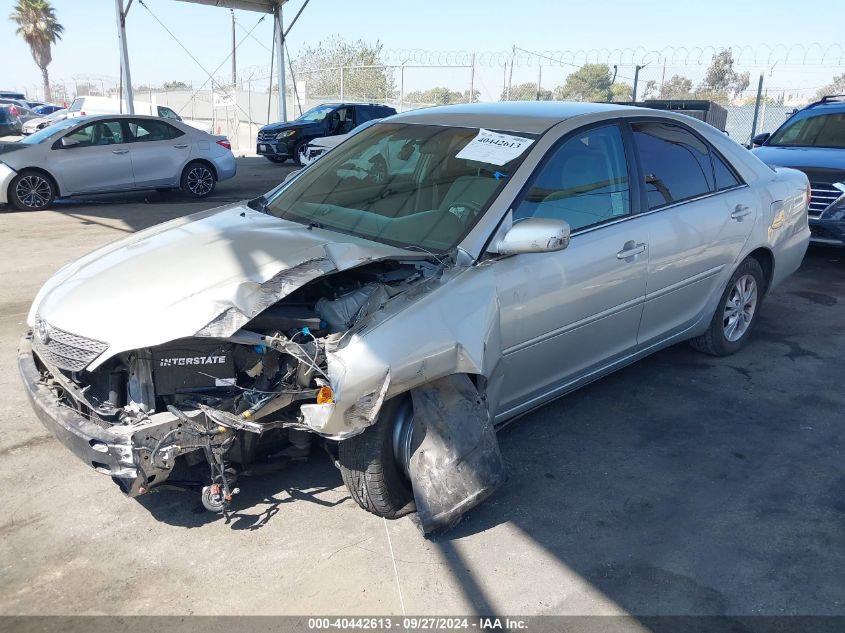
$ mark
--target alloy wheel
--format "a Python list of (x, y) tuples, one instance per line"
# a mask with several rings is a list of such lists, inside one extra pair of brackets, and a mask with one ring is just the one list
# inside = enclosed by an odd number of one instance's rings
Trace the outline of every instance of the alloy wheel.
[(36, 175), (27, 175), (18, 182), (15, 188), (15, 194), (22, 204), (28, 208), (33, 209), (38, 209), (43, 207), (48, 204), (52, 196), (52, 187), (48, 180), (43, 177)]
[(735, 283), (726, 301), (723, 316), (723, 329), (726, 339), (731, 342), (735, 342), (742, 338), (748, 329), (754, 316), (757, 304), (757, 284), (755, 278), (751, 275), (743, 275)]
[(201, 166), (196, 166), (188, 173), (187, 184), (190, 191), (197, 196), (205, 196), (212, 190), (214, 183), (213, 175), (208, 168)]

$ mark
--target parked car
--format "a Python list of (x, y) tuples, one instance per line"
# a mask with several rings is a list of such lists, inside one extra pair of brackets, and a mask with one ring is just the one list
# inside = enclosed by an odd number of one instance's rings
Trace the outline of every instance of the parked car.
[(37, 106), (33, 110), (38, 114), (42, 116), (47, 116), (57, 111), (66, 109), (61, 106), (57, 105), (49, 104), (45, 104)]
[(53, 112), (52, 114), (28, 120), (22, 127), (22, 135), (30, 135), (56, 122), (64, 120), (67, 118), (67, 110), (61, 109)]
[(337, 104), (323, 104), (309, 110), (293, 121), (274, 123), (260, 128), (257, 137), (256, 152), (273, 162), (282, 163), (291, 158), (299, 166), (306, 164), (303, 158), (306, 145), (317, 138), (346, 134), (365, 122), (390, 116), (396, 113), (395, 109), (386, 105), (374, 104), (341, 103)]
[(181, 189), (192, 197), (203, 198), (211, 194), (217, 182), (233, 177), (236, 172), (236, 163), (228, 141), (225, 137), (209, 135), (177, 121), (165, 121), (160, 118), (128, 115), (111, 115), (70, 118), (51, 125), (17, 142), (0, 145), (0, 203), (9, 203), (19, 210), (40, 210), (48, 208), (56, 198), (88, 194), (147, 189)]
[(0, 137), (9, 136), (16, 136), (22, 134), (22, 125), (19, 117), (17, 114), (13, 114), (11, 107), (0, 105)]
[(350, 132), (346, 134), (317, 138), (307, 143), (304, 150), (301, 154), (300, 163), (303, 167), (309, 165), (326, 154), (329, 151), (347, 139), (381, 120), (382, 119), (372, 119), (356, 127)]
[[(89, 115), (128, 113), (126, 102), (114, 97), (90, 96), (83, 96), (75, 98), (68, 109), (68, 118)], [(170, 120), (175, 120), (210, 134), (213, 132), (211, 125), (205, 122), (184, 119), (170, 107), (135, 99), (133, 103), (136, 115), (144, 115), (164, 118)]]
[(25, 101), (14, 99), (0, 98), (0, 106), (9, 106), (13, 115), (19, 116), (21, 123), (24, 123), (39, 116), (29, 107)]
[[(718, 356), (736, 353), (749, 342), (765, 296), (798, 268), (808, 245), (808, 178), (794, 169), (771, 169), (717, 129), (684, 116), (609, 104), (517, 102), (439, 107), (403, 113), (360, 132), (265, 196), (154, 226), (103, 248), (58, 271), (35, 296), (19, 353), (20, 373), (37, 416), (71, 451), (134, 497), (164, 483), (179, 460), (210, 461), (211, 475), (201, 497), (207, 509), (226, 511), (238, 473), (258, 455), (305, 455), (319, 441), (334, 455), (350, 494), (363, 509), (391, 519), (417, 508), (424, 530), (447, 526), (501, 482), (501, 459), (492, 428), (666, 346), (690, 339), (696, 349)], [(359, 179), (346, 166), (393, 142), (413, 148), (414, 171), (388, 169), (385, 179)]]
[(791, 167), (807, 173), (811, 187), (811, 197), (808, 211), (812, 242), (836, 246), (845, 246), (845, 95), (828, 96), (809, 105), (790, 116), (775, 132), (758, 134), (752, 140), (752, 153), (769, 165)]

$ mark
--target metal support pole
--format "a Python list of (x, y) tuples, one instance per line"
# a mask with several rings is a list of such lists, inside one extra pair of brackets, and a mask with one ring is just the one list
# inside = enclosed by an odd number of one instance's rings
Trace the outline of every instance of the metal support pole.
[(400, 69), (400, 94), (399, 111), (400, 113), (404, 111), (404, 78), (405, 62), (402, 62)]
[(632, 93), (632, 101), (635, 102), (637, 101), (637, 93), (639, 74), (640, 71), (643, 67), (639, 65), (636, 65), (635, 68)]
[(284, 35), (282, 15), (282, 6), (278, 3), (274, 9), (274, 18), (275, 22), (277, 66), (279, 94), (279, 101), (278, 110), (280, 119), (283, 123), (287, 121), (285, 64), (284, 53)]
[(475, 70), (476, 54), (473, 52), (471, 60), (471, 66), (470, 87), (468, 103), (473, 103), (474, 99), (474, 90)]
[(126, 96), (127, 106), (129, 114), (135, 114), (134, 107), (134, 97), (128, 55), (128, 50), (126, 38), (125, 23), (126, 13), (123, 7), (123, 0), (115, 0), (117, 17), (118, 35), (121, 59), (121, 74), (124, 85), (124, 92)]
[(763, 84), (763, 75), (761, 72), (759, 79), (754, 111), (749, 142), (749, 146), (751, 145), (751, 141), (756, 133), (759, 113), (761, 105)]
[(537, 85), (536, 100), (539, 101), (540, 99), (541, 90), (542, 74), (542, 65), (538, 63), (538, 80)]
[(510, 65), (510, 72), (508, 77), (506, 97), (506, 100), (510, 100), (511, 93), (512, 79), (516, 47), (514, 46), (512, 50), (512, 55)]
[(230, 8), (231, 18), (231, 23), (232, 27), (231, 31), (232, 35), (232, 85), (236, 87), (237, 81), (236, 47), (235, 20), (234, 10)]
[(342, 65), (340, 68), (340, 101), (343, 102), (344, 100), (344, 90), (345, 86), (344, 85), (344, 68)]

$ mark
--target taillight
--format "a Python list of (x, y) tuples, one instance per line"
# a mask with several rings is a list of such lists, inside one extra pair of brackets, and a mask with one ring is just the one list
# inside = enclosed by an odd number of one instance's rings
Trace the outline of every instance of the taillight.
[(80, 116), (85, 116), (86, 114), (86, 112), (85, 111), (81, 111)]
[(217, 144), (225, 148), (226, 149), (231, 150), (231, 144), (229, 140), (227, 139), (224, 139), (216, 141)]

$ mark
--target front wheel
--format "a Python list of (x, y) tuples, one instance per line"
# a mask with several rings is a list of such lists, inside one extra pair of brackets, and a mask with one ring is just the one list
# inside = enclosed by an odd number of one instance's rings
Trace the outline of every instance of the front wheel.
[(740, 350), (748, 341), (759, 314), (763, 296), (764, 284), (763, 270), (755, 258), (747, 258), (740, 265), (731, 277), (721, 298), (708, 330), (701, 336), (691, 340), (690, 344), (697, 350), (715, 356), (727, 356)]
[(294, 161), (297, 166), (301, 167), (305, 166), (305, 154), (308, 142), (307, 140), (302, 140), (296, 145), (294, 149), (293, 156)]
[(56, 189), (51, 177), (36, 171), (23, 171), (14, 178), (9, 185), (8, 200), (16, 209), (23, 211), (40, 211), (49, 208), (55, 199), (56, 195)]
[(410, 459), (413, 422), (410, 396), (399, 396), (383, 404), (376, 422), (359, 435), (340, 442), (338, 448), (338, 460), (343, 480), (354, 500), (364, 509), (376, 515), (390, 519), (396, 519), (414, 510), (412, 490), (407, 475), (407, 464)]
[(210, 167), (204, 163), (196, 162), (188, 164), (183, 172), (181, 179), (181, 188), (183, 192), (195, 198), (202, 199), (210, 195), (214, 190), (216, 182), (214, 174)]

